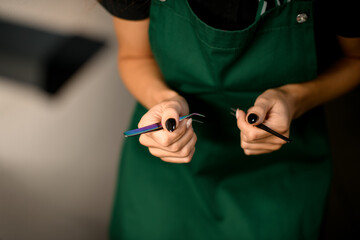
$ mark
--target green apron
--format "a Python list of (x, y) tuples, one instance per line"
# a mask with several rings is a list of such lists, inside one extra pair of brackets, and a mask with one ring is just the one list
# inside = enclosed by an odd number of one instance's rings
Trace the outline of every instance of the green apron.
[[(140, 145), (137, 137), (126, 139), (123, 148), (118, 185), (110, 232), (112, 239), (184, 240), (241, 239), (247, 240), (260, 239), (286, 240), (307, 239), (317, 239), (331, 176), (330, 157), (322, 113), (319, 109), (312, 110), (293, 122), (290, 131), (293, 142), (272, 153), (255, 156), (245, 156), (240, 146), (240, 137), (235, 118), (229, 114), (230, 107), (238, 107), (246, 111), (263, 91), (289, 83), (303, 82), (314, 79), (317, 73), (317, 64), (313, 28), (312, 1), (292, 1), (272, 9), (261, 15), (263, 0), (260, 1), (258, 15), (254, 23), (244, 30), (228, 31), (216, 29), (201, 21), (193, 12), (186, 0), (153, 0), (150, 12), (150, 27), (149, 31), (152, 50), (167, 83), (187, 99), (192, 112), (198, 112), (206, 115), (205, 124), (192, 123), (198, 138), (195, 154), (190, 164), (177, 164), (167, 163), (151, 155), (146, 147)], [(141, 117), (147, 110), (138, 103), (130, 127), (135, 129)], [(307, 22), (296, 18), (301, 13), (307, 13)]]

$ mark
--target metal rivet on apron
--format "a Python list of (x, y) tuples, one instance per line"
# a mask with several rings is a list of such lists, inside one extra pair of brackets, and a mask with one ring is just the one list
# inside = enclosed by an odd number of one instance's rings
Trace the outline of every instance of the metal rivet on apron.
[(165, 2), (167, 0), (160, 0), (161, 2)]
[(298, 23), (303, 23), (307, 21), (308, 17), (309, 16), (305, 13), (301, 13), (297, 15), (296, 19)]

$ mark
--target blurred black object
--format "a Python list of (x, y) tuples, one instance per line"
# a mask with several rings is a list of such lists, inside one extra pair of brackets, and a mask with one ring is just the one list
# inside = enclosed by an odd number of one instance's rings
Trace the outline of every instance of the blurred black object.
[(325, 106), (325, 110), (331, 145), (333, 158), (333, 179), (327, 205), (323, 227), (322, 235), (320, 240), (338, 240), (336, 239), (356, 240), (360, 239), (360, 179), (359, 175), (360, 171), (360, 143), (359, 139), (360, 133), (360, 126), (359, 122), (360, 116), (360, 87), (358, 87), (351, 92), (337, 99), (332, 101)]
[(100, 41), (94, 40), (79, 36), (72, 36), (55, 33), (7, 22), (0, 19), (0, 75), (19, 81), (37, 86), (51, 94), (58, 92), (61, 87), (70, 77), (79, 68), (105, 44)]

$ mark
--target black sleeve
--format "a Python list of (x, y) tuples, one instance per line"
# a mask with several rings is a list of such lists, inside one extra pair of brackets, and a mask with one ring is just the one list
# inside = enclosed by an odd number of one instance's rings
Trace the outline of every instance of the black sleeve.
[(129, 20), (141, 20), (149, 17), (149, 12), (151, 0), (98, 0), (101, 5), (111, 14), (116, 17)]
[(318, 0), (319, 8), (324, 10), (318, 10), (321, 11), (321, 16), (323, 19), (322, 21), (329, 24), (335, 34), (345, 37), (360, 37), (360, 15), (358, 5), (358, 0), (346, 0), (342, 1), (338, 0)]

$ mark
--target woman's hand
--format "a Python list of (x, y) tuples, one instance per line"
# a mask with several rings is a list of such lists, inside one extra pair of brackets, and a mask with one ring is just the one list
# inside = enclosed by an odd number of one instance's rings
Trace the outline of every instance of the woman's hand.
[(336, 98), (359, 86), (360, 82), (360, 38), (347, 38), (338, 36), (338, 42), (343, 54), (343, 56), (327, 70), (322, 73), (313, 80), (301, 83), (290, 84), (274, 89), (267, 90), (257, 98), (253, 107), (249, 109), (247, 115), (241, 110), (237, 111), (238, 118), (237, 122), (238, 126), (241, 131), (241, 145), (246, 155), (251, 155), (267, 153), (280, 149), (285, 142), (277, 137), (273, 136), (266, 132), (253, 126), (246, 121), (247, 117), (252, 113), (258, 114), (259, 120), (252, 125), (263, 123), (267, 126), (285, 136), (289, 136), (289, 128), (291, 120), (297, 118), (307, 111), (328, 101)]
[[(286, 142), (283, 140), (265, 131), (254, 126), (262, 123), (277, 132), (288, 137), (290, 124), (295, 112), (292, 99), (287, 92), (280, 88), (276, 89), (270, 89), (266, 91), (257, 98), (253, 107), (248, 110), (247, 115), (243, 110), (238, 109), (236, 114), (237, 118), (237, 124), (241, 132), (240, 134), (241, 138), (241, 145), (246, 155), (255, 155), (273, 152), (280, 149)], [(259, 117), (255, 123), (251, 124), (247, 121), (249, 114), (255, 114)]]
[(187, 163), (191, 161), (195, 151), (195, 144), (197, 140), (196, 134), (194, 132), (192, 126), (192, 119), (190, 118), (179, 122), (179, 117), (189, 114), (189, 110), (188, 105), (185, 99), (179, 96), (176, 96), (172, 98), (154, 106), (142, 117), (137, 127), (141, 127), (159, 122), (164, 126), (163, 130), (146, 133), (141, 135), (139, 139), (141, 144), (149, 148), (150, 153), (154, 156), (161, 158), (163, 161), (175, 163)]

